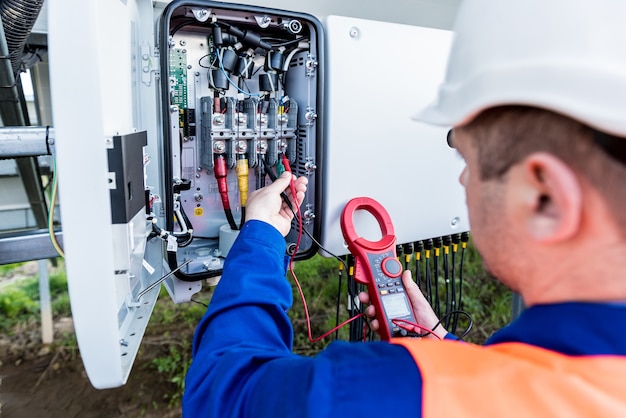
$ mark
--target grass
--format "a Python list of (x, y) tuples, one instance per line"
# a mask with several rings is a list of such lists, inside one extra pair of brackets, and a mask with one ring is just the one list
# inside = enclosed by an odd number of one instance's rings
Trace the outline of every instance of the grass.
[[(31, 274), (0, 289), (0, 332), (10, 335), (14, 332), (15, 326), (28, 320), (36, 319), (36, 323), (40, 322), (39, 311), (39, 279), (38, 274)], [(57, 267), (53, 268), (49, 276), (50, 295), (52, 304), (53, 316), (69, 316), (71, 312), (69, 298), (67, 290), (67, 279), (63, 263), (58, 263)], [(27, 263), (10, 264), (1, 267), (0, 274), (5, 275), (10, 275), (20, 274), (19, 270)]]

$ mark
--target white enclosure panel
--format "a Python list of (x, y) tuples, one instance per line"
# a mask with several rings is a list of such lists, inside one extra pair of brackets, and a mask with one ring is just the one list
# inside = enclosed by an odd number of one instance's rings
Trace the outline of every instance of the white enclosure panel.
[[(136, 0), (51, 0), (48, 5), (48, 33), (50, 61), (50, 80), (56, 137), (56, 148), (68, 285), (75, 328), (82, 359), (91, 382), (97, 388), (117, 387), (125, 383), (158, 294), (158, 288), (138, 299), (132, 297), (149, 283), (159, 278), (161, 273), (160, 244), (152, 253), (156, 257), (143, 262), (147, 228), (146, 217), (141, 210), (127, 223), (112, 224), (107, 154), (113, 136), (128, 134), (141, 129), (136, 124), (139, 119), (136, 58), (139, 53), (139, 10)], [(148, 7), (150, 14), (142, 20), (152, 27), (152, 8)]]
[[(446, 143), (447, 128), (435, 127), (412, 121), (410, 117), (434, 98), (439, 84), (443, 79), (452, 35), (449, 31), (335, 16), (329, 16), (326, 21), (327, 49), (326, 65), (327, 95), (324, 170), (324, 203), (322, 244), (334, 254), (348, 253), (341, 232), (339, 219), (344, 206), (352, 197), (369, 196), (380, 202), (391, 215), (399, 244), (469, 230), (463, 189), (457, 181), (464, 163)], [(354, 214), (357, 232), (373, 241), (379, 235), (377, 222), (361, 213)]]

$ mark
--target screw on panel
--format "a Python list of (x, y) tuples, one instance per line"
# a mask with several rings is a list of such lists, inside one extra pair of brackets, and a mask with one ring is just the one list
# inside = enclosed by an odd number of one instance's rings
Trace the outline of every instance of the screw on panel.
[(349, 31), (349, 36), (354, 39), (358, 39), (360, 35), (359, 29), (355, 27), (351, 27)]
[(317, 119), (318, 115), (312, 110), (308, 110), (305, 115), (305, 119), (310, 122), (311, 122)]
[(317, 166), (316, 165), (313, 161), (310, 160), (305, 163), (304, 167), (307, 172), (311, 172), (316, 170)]
[(313, 59), (310, 59), (306, 61), (305, 65), (307, 69), (311, 70), (315, 70), (318, 66), (319, 65), (318, 61), (317, 61)]
[(208, 20), (210, 16), (209, 12), (205, 9), (192, 9), (192, 12), (197, 20), (200, 22), (204, 22)]
[(258, 26), (263, 29), (268, 28), (272, 20), (270, 16), (265, 15), (263, 16), (255, 16), (255, 20), (256, 20)]

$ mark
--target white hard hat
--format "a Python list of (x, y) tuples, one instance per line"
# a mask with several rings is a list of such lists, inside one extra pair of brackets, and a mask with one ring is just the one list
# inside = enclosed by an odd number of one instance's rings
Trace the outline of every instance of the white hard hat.
[(502, 105), (525, 105), (547, 109), (563, 114), (604, 132), (619, 136), (626, 136), (626, 0), (462, 0), (454, 26), (455, 33), (445, 80), (439, 91), (437, 101), (416, 115), (414, 119), (438, 125), (459, 126), (469, 123), (481, 110)]

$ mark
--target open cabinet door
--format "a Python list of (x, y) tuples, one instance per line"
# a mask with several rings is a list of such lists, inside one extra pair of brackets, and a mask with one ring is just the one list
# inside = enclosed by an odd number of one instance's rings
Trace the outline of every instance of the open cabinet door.
[[(48, 8), (49, 20), (50, 73), (62, 219), (68, 283), (73, 319), (80, 352), (91, 383), (97, 388), (110, 388), (120, 386), (126, 382), (146, 326), (159, 292), (159, 288), (140, 294), (162, 275), (161, 242), (150, 243), (151, 251), (146, 251), (148, 227), (145, 205), (144, 179), (145, 163), (148, 159), (147, 139), (156, 135), (156, 121), (142, 115), (156, 115), (154, 86), (142, 85), (137, 56), (141, 50), (140, 39), (150, 39), (153, 19), (151, 2), (144, 2), (144, 16), (135, 0), (51, 0)], [(141, 22), (146, 26), (147, 38), (142, 31)]]

